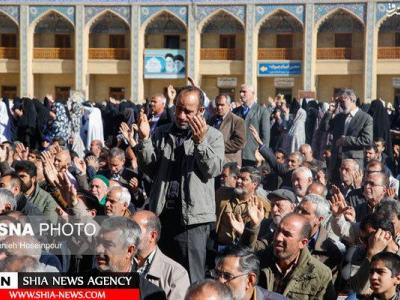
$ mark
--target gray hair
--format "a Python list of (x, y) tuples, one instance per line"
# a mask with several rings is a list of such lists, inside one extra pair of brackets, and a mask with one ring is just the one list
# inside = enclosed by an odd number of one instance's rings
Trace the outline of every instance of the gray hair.
[(0, 206), (7, 205), (5, 204), (9, 203), (11, 207), (12, 212), (13, 211), (16, 209), (17, 205), (16, 200), (12, 192), (4, 188), (0, 188)]
[(253, 86), (248, 84), (243, 84), (242, 83), (241, 88), (247, 88), (249, 90), (254, 94), (255, 94), (255, 91)]
[(117, 147), (115, 147), (111, 149), (109, 153), (109, 157), (112, 158), (118, 157), (121, 160), (125, 160), (125, 152), (121, 149)]
[(122, 186), (112, 186), (109, 190), (108, 194), (115, 190), (119, 192), (120, 193), (118, 201), (123, 203), (127, 205), (128, 207), (131, 202), (131, 195), (128, 189)]
[(134, 245), (136, 250), (140, 242), (141, 230), (139, 225), (135, 222), (127, 218), (123, 217), (115, 216), (117, 217), (111, 217), (107, 218), (102, 222), (100, 232), (107, 232), (119, 230), (122, 233), (119, 235), (120, 241), (124, 242), (123, 246), (126, 247)]
[(337, 97), (342, 96), (343, 96), (347, 97), (351, 99), (351, 101), (355, 103), (357, 99), (357, 97), (353, 89), (347, 88), (343, 88), (338, 90), (335, 96)]
[(330, 214), (330, 205), (327, 200), (322, 197), (322, 196), (314, 194), (309, 194), (305, 196), (304, 197), (302, 201), (308, 201), (316, 205), (316, 208), (315, 213), (317, 217), (324, 217), (325, 220)]
[(301, 165), (304, 161), (304, 157), (301, 152), (297, 151), (290, 153), (289, 156), (295, 155), (300, 162)]
[(246, 247), (238, 246), (232, 246), (228, 247), (216, 258), (215, 263), (216, 266), (221, 265), (224, 258), (229, 257), (235, 257), (239, 258), (239, 272), (243, 273), (252, 273), (256, 274), (257, 279), (260, 272), (260, 262), (258, 258), (252, 250)]
[(303, 174), (308, 178), (313, 178), (313, 176), (312, 172), (309, 168), (305, 167), (300, 167), (298, 168), (293, 171), (292, 176), (296, 174), (302, 173)]
[(386, 198), (384, 198), (377, 206), (375, 210), (376, 213), (380, 215), (383, 215), (389, 218), (394, 214), (400, 219), (400, 202), (392, 199)]
[(360, 170), (360, 166), (358, 162), (356, 160), (352, 159), (343, 159), (341, 165), (342, 165), (347, 162), (348, 163), (354, 164), (353, 165), (355, 170), (352, 171), (358, 171)]
[(160, 98), (163, 105), (165, 105), (167, 101), (166, 97), (164, 97), (166, 96), (160, 93), (158, 93), (154, 95), (153, 94), (152, 98)]
[(226, 101), (227, 104), (231, 104), (231, 99), (230, 95), (223, 93), (224, 94), (219, 94), (215, 99), (213, 102), (214, 107), (216, 107), (216, 101), (219, 99), (223, 97), (225, 97)]
[(223, 284), (218, 281), (210, 279), (206, 279), (193, 284), (188, 288), (184, 300), (198, 299), (198, 296), (205, 294), (205, 293), (209, 294), (210, 292), (218, 297), (215, 299), (226, 300), (233, 300), (232, 292), (227, 286)]

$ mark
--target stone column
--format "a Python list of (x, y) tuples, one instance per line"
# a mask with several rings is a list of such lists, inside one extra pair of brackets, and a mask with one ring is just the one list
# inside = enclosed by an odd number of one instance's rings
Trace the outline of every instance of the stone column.
[(32, 66), (33, 50), (33, 30), (30, 29), (29, 18), (29, 5), (21, 5), (20, 10), (20, 20), (19, 37), (20, 41), (19, 45), (20, 75), (20, 96), (25, 97), (34, 97), (34, 87)]
[(245, 46), (244, 69), (245, 67), (244, 74), (245, 83), (253, 86), (257, 95), (257, 69), (258, 47), (257, 49), (258, 41), (258, 36), (255, 30), (255, 4), (247, 4), (246, 7), (245, 33), (245, 38), (246, 42)]
[(305, 6), (305, 18), (304, 29), (303, 62), (303, 89), (309, 91), (316, 91), (315, 81), (316, 81), (315, 75), (316, 53), (316, 34), (314, 34), (314, 4), (308, 2)]
[(76, 16), (75, 35), (75, 89), (83, 92), (86, 98), (89, 97), (89, 79), (88, 81), (89, 74), (87, 74), (88, 52), (88, 36), (85, 30), (85, 9), (83, 5), (78, 5), (74, 8), (76, 9), (75, 16)]
[(364, 102), (368, 103), (377, 97), (377, 77), (376, 73), (377, 55), (377, 34), (375, 30), (375, 21), (376, 3), (373, 1), (367, 1), (367, 14), (365, 28), (366, 32), (365, 37), (364, 67)]
[(200, 80), (199, 68), (200, 56), (200, 49), (201, 45), (200, 40), (200, 34), (198, 31), (198, 27), (196, 15), (197, 14), (196, 9), (197, 11), (195, 3), (188, 6), (188, 15), (187, 38), (187, 50), (186, 48), (187, 54), (187, 76), (193, 78), (195, 83), (200, 84), (199, 80)]
[(131, 26), (130, 30), (131, 38), (130, 53), (131, 69), (131, 75), (130, 79), (131, 85), (131, 101), (136, 103), (140, 103), (144, 99), (143, 68), (143, 51), (140, 51), (141, 47), (143, 50), (144, 44), (143, 42), (144, 38), (144, 32), (141, 31), (140, 16), (140, 6), (136, 4), (131, 6)]

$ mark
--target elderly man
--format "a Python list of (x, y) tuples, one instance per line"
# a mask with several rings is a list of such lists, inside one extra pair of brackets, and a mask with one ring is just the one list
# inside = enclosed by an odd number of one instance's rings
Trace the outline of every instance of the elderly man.
[(335, 234), (336, 234), (351, 244), (355, 244), (358, 242), (359, 232), (359, 223), (354, 223), (354, 221), (360, 222), (364, 217), (374, 212), (376, 208), (383, 199), (385, 199), (388, 185), (388, 178), (384, 173), (378, 172), (368, 173), (363, 182), (364, 187), (363, 190), (364, 201), (356, 206), (356, 208), (348, 207), (343, 195), (338, 190), (333, 195), (331, 201), (331, 210), (334, 217), (332, 220), (332, 228)]
[(105, 176), (101, 175), (97, 175), (91, 180), (90, 185), (90, 191), (92, 195), (96, 197), (101, 205), (105, 205), (109, 186), (110, 186), (110, 182)]
[(150, 124), (151, 129), (151, 133), (153, 133), (156, 128), (163, 125), (172, 123), (173, 121), (173, 114), (166, 104), (167, 100), (165, 96), (162, 94), (155, 94), (155, 95), (151, 97), (150, 104), (151, 114), (148, 116)]
[(142, 299), (166, 299), (165, 293), (159, 288), (147, 280), (143, 277), (138, 275), (132, 263), (140, 242), (141, 230), (138, 224), (128, 218), (120, 217), (112, 217), (104, 220), (101, 225), (101, 229), (97, 237), (96, 254), (96, 269), (91, 271), (94, 274), (101, 275), (101, 272), (113, 272), (128, 273), (133, 272), (132, 276), (136, 277), (138, 283), (139, 281), (139, 288)]
[(221, 94), (216, 97), (215, 102), (215, 115), (208, 121), (209, 125), (217, 129), (222, 133), (224, 137), (225, 151), (225, 162), (235, 162), (239, 165), (242, 165), (242, 150), (245, 145), (245, 130), (244, 123), (243, 119), (237, 116), (230, 111), (230, 106), (231, 100), (229, 95), (225, 94)]
[(211, 271), (211, 274), (214, 279), (228, 286), (232, 293), (235, 300), (260, 300), (264, 299), (283, 300), (287, 298), (273, 292), (264, 289), (257, 285), (260, 268), (260, 263), (258, 258), (253, 252), (246, 248), (234, 246), (234, 247), (227, 248), (216, 258), (215, 269)]
[(292, 184), (294, 192), (296, 196), (299, 203), (305, 195), (306, 195), (308, 187), (312, 184), (313, 180), (313, 178), (312, 173), (310, 169), (306, 167), (300, 167), (296, 169), (295, 169), (292, 174)]
[(161, 224), (158, 217), (152, 212), (145, 210), (135, 212), (131, 219), (137, 223), (141, 229), (141, 237), (135, 261), (137, 265), (137, 272), (151, 282), (164, 290), (169, 300), (179, 299), (183, 299), (186, 292), (190, 285), (188, 274), (184, 267), (162, 253), (157, 244), (161, 234)]
[(331, 178), (334, 180), (338, 179), (337, 171), (343, 159), (350, 158), (357, 160), (358, 164), (362, 167), (364, 158), (363, 148), (373, 142), (373, 121), (371, 116), (360, 109), (356, 106), (357, 97), (352, 89), (342, 89), (337, 92), (336, 97), (343, 112), (336, 115), (330, 122), (330, 128), (333, 134), (333, 145), (335, 145), (332, 150)]
[[(247, 133), (251, 127), (258, 132), (263, 143), (269, 148), (270, 134), (270, 113), (268, 109), (258, 104), (255, 93), (254, 88), (249, 85), (243, 84), (241, 87), (240, 94), (241, 100), (243, 104), (239, 107), (233, 110), (234, 113), (245, 120), (245, 127)], [(243, 166), (247, 165), (256, 166), (256, 161), (255, 152), (258, 147), (257, 141), (253, 137), (251, 134), (247, 134), (247, 138), (245, 146), (243, 150)]]
[(292, 187), (292, 172), (303, 164), (304, 159), (303, 155), (299, 152), (293, 152), (289, 155), (288, 159), (287, 164), (278, 162), (273, 150), (266, 145), (264, 143), (260, 137), (259, 133), (253, 128), (250, 128), (251, 133), (254, 138), (257, 142), (259, 146), (259, 151), (274, 172), (282, 178), (282, 183), (281, 187), (284, 186)]
[(215, 221), (215, 207), (214, 178), (221, 174), (224, 158), (224, 143), (222, 134), (214, 128), (207, 125), (203, 117), (204, 109), (204, 96), (202, 91), (196, 87), (188, 86), (180, 90), (176, 100), (176, 106), (175, 123), (160, 127), (150, 136), (150, 126), (146, 117), (142, 112), (139, 121), (139, 130), (140, 142), (135, 148), (137, 154), (139, 166), (145, 173), (153, 179), (152, 189), (150, 195), (150, 209), (159, 215), (164, 231), (159, 243), (160, 247), (167, 255), (183, 265), (189, 272), (191, 282), (195, 282), (204, 278), (205, 271), (206, 245), (210, 229), (210, 223)]
[(264, 217), (267, 218), (270, 211), (270, 204), (268, 200), (257, 195), (256, 190), (261, 181), (261, 177), (257, 169), (253, 167), (244, 167), (240, 170), (236, 184), (236, 188), (228, 191), (227, 196), (221, 199), (216, 199), (217, 207), (217, 222), (216, 227), (218, 245), (230, 245), (235, 241), (238, 235), (232, 223), (239, 221), (245, 222), (249, 221), (248, 213), (249, 207), (254, 205), (263, 207)]
[(299, 151), (304, 157), (304, 161), (308, 163), (310, 167), (311, 168), (315, 169), (324, 167), (323, 166), (323, 162), (320, 161), (314, 158), (313, 153), (313, 151), (310, 145), (308, 144), (304, 144), (299, 147)]
[(107, 170), (98, 172), (98, 174), (102, 175), (109, 179), (116, 180), (125, 185), (128, 185), (130, 180), (135, 176), (134, 171), (129, 169), (125, 167), (125, 153), (122, 149), (115, 147), (110, 150), (108, 160), (108, 165), (109, 169)]
[(340, 183), (339, 188), (346, 200), (346, 201), (350, 206), (355, 207), (359, 204), (363, 202), (363, 199), (361, 186), (363, 174), (357, 161), (353, 159), (344, 159), (341, 164), (339, 171), (340, 177)]
[(303, 215), (307, 219), (311, 226), (311, 235), (307, 246), (311, 254), (326, 265), (331, 268), (332, 272), (337, 276), (338, 268), (342, 261), (343, 254), (339, 247), (343, 246), (340, 244), (336, 244), (330, 237), (328, 232), (323, 225), (324, 221), (330, 217), (330, 203), (320, 195), (310, 194), (305, 196), (296, 209), (296, 212)]
[(332, 284), (332, 275), (330, 269), (315, 258), (310, 253), (307, 246), (311, 233), (311, 226), (306, 218), (298, 214), (292, 213), (285, 216), (280, 223), (275, 234), (273, 244), (260, 254), (261, 259), (261, 272), (264, 273), (259, 284), (270, 291), (273, 291), (284, 295), (291, 299), (336, 299), (334, 290)]
[(119, 186), (113, 186), (108, 192), (106, 201), (105, 206), (105, 211), (107, 216), (119, 216), (130, 217), (131, 213), (128, 208), (131, 200), (131, 196), (129, 192), (125, 187)]
[(7, 213), (7, 212), (15, 210), (17, 205), (13, 194), (8, 190), (4, 188), (0, 188), (0, 215)]
[[(296, 204), (296, 197), (292, 190), (288, 188), (282, 188), (274, 191), (268, 194), (268, 198), (271, 202), (271, 214), (268, 219), (262, 218), (253, 218), (258, 215), (252, 211), (250, 220), (246, 224), (243, 222), (231, 222), (235, 227), (236, 230), (241, 234), (240, 241), (241, 244), (250, 246), (257, 251), (266, 249), (272, 242), (275, 231), (283, 217), (294, 211)], [(251, 207), (251, 210), (256, 210), (256, 208)]]

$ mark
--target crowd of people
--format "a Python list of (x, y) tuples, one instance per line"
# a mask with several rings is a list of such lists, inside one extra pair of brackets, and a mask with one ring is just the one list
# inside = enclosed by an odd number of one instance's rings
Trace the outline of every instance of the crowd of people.
[(169, 85), (166, 94), (155, 94), (142, 105), (110, 98), (106, 103), (94, 103), (85, 100), (79, 91), (72, 92), (68, 101), (57, 101), (49, 94), (43, 101), (36, 99), (1, 99), (0, 109), (0, 224), (28, 224), (38, 219), (51, 224), (92, 224), (96, 234), (78, 245), (71, 240), (62, 242), (62, 252), (38, 247), (27, 249), (17, 242), (44, 243), (41, 236), (0, 235), (0, 271), (5, 272), (56, 272), (68, 274), (111, 272), (126, 272), (138, 275), (141, 299), (223, 299), (248, 300), (271, 299), (335, 299), (341, 295), (352, 299), (399, 299), (400, 265), (400, 206), (399, 198), (400, 148), (392, 139), (391, 130), (400, 126), (400, 110), (392, 108), (380, 99), (361, 104), (352, 89), (340, 89), (330, 101), (322, 102), (315, 99), (300, 99), (289, 102), (280, 94), (262, 104), (250, 85), (241, 85), (239, 102), (224, 93), (212, 100), (190, 80), (190, 84), (178, 91)]

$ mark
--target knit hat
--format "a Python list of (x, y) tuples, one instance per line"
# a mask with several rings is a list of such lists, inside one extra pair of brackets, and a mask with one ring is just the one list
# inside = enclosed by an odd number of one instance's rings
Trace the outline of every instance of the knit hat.
[[(109, 186), (109, 179), (104, 176), (99, 174), (99, 175), (94, 176), (92, 180), (94, 179), (98, 179), (102, 181), (108, 188)], [(107, 196), (105, 196), (99, 201), (100, 205), (104, 206), (106, 204)]]
[(109, 179), (107, 178), (103, 175), (97, 174), (99, 175), (95, 175), (92, 180), (95, 179), (99, 179), (104, 182), (104, 183), (108, 188), (109, 186)]

